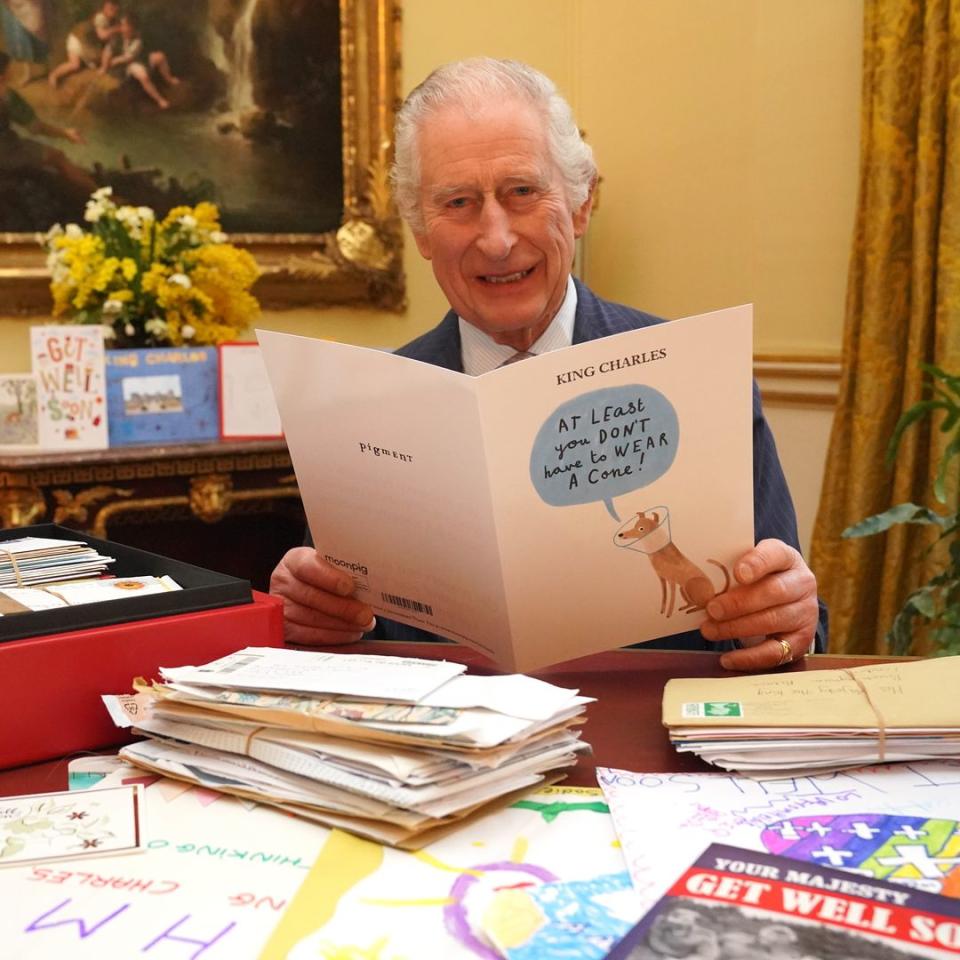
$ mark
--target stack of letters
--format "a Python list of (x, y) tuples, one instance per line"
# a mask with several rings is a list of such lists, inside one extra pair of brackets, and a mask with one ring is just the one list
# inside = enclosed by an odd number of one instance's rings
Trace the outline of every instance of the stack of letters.
[(334, 654), (267, 648), (248, 648), (203, 666), (162, 669), (164, 684), (137, 684), (137, 695), (104, 697), (114, 721), (150, 738), (122, 749), (124, 759), (156, 772), (279, 807), (291, 813), (392, 845), (418, 849), (441, 829), (518, 792), (559, 778), (556, 772), (575, 763), (577, 753), (588, 748), (575, 728), (589, 699), (527, 676), (468, 676), (461, 664), (394, 657)]
[(126, 599), (182, 589), (170, 576), (141, 576), (119, 577), (103, 575), (106, 568), (115, 558), (103, 556), (85, 542), (31, 537), (25, 537), (16, 540), (0, 541), (0, 617), (112, 600)]
[(0, 587), (21, 587), (44, 583), (96, 576), (113, 562), (113, 558), (102, 556), (85, 542), (33, 537), (0, 541)]
[(773, 775), (848, 768), (873, 763), (952, 757), (960, 757), (960, 714), (956, 692), (960, 685), (960, 656), (864, 666), (846, 670), (812, 670), (720, 679), (681, 679), (668, 681), (664, 693), (662, 719), (677, 750), (694, 753), (712, 764), (752, 775)]

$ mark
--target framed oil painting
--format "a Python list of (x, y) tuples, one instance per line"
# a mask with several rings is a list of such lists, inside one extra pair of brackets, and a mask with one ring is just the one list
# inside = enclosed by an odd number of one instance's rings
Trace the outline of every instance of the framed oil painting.
[(81, 222), (86, 198), (93, 189), (109, 185), (124, 203), (151, 206), (161, 215), (173, 206), (209, 200), (219, 205), (224, 230), (254, 253), (264, 272), (254, 291), (264, 306), (364, 303), (391, 310), (402, 307), (401, 229), (386, 184), (399, 86), (399, 0), (146, 0), (0, 0), (0, 149), (0, 313), (49, 313), (48, 276), (36, 235), (56, 223)]

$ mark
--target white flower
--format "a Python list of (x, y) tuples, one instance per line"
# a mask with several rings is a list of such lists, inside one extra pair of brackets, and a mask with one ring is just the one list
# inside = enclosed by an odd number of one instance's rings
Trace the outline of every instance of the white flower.
[(197, 221), (195, 217), (191, 215), (184, 215), (179, 218), (179, 223), (187, 229), (194, 229), (197, 225)]
[(190, 278), (186, 275), (182, 273), (174, 273), (166, 280), (170, 284), (177, 285), (186, 288), (190, 288), (192, 285)]
[(80, 238), (83, 234), (83, 231), (81, 227), (73, 222), (66, 225), (66, 236), (72, 239)]
[(112, 298), (104, 302), (102, 310), (104, 314), (115, 314), (120, 313), (123, 309), (123, 302)]
[(104, 340), (111, 340), (116, 338), (116, 332), (111, 325), (102, 325), (101, 328), (103, 332), (103, 336)]
[(118, 209), (115, 214), (117, 221), (123, 224), (132, 239), (139, 239), (142, 235), (142, 222), (138, 210), (130, 206), (123, 206)]
[(70, 276), (70, 270), (64, 261), (64, 251), (60, 250), (51, 250), (46, 257), (46, 266), (51, 275), (51, 281), (58, 284)]
[(135, 333), (135, 326), (129, 322), (125, 325), (124, 330), (125, 333), (128, 337), (132, 337)]
[(114, 209), (114, 205), (110, 199), (112, 192), (112, 187), (103, 187), (94, 192), (91, 198), (86, 205), (84, 219), (91, 223), (97, 223), (105, 214)]
[(143, 222), (149, 222), (153, 220), (155, 216), (154, 211), (149, 207), (141, 206), (137, 208), (137, 212)]
[(158, 338), (166, 335), (167, 331), (167, 322), (161, 318), (153, 317), (145, 322), (145, 329), (148, 334)]
[(184, 324), (181, 329), (181, 333), (184, 339), (187, 340), (192, 338), (196, 335), (196, 330), (189, 324)]
[(213, 231), (210, 235), (210, 241), (216, 244), (226, 243), (227, 239), (227, 234), (221, 231)]

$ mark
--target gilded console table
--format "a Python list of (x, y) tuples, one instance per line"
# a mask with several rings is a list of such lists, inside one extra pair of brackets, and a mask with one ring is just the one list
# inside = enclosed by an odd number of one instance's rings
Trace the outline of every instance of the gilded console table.
[(101, 451), (42, 453), (0, 456), (0, 526), (16, 527), (34, 523), (53, 522), (251, 579), (261, 589), (271, 568), (286, 547), (303, 541), (303, 511), (286, 444), (281, 440), (120, 447)]

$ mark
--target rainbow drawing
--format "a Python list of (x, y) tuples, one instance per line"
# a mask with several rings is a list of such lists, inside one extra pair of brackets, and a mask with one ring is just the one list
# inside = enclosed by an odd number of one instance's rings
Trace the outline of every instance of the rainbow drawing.
[(905, 884), (960, 899), (960, 823), (954, 820), (868, 813), (795, 817), (779, 821), (766, 827), (761, 834), (761, 841), (769, 852), (813, 863), (849, 870), (858, 874)]

